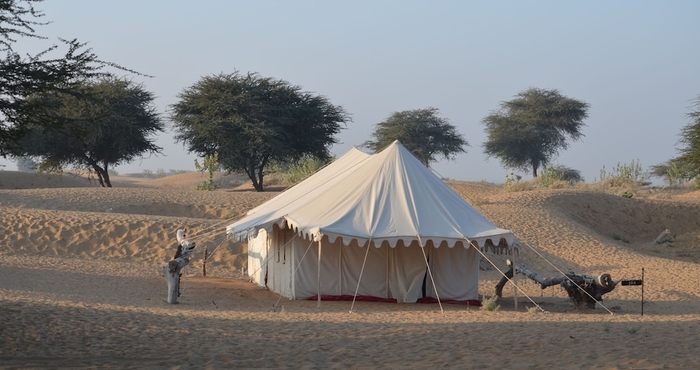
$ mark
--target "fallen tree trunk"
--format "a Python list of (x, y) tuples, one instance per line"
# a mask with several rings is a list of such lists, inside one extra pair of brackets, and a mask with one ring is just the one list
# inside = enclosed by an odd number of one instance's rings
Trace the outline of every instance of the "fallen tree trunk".
[(496, 295), (501, 297), (503, 287), (510, 278), (512, 278), (514, 272), (522, 274), (539, 284), (542, 289), (556, 285), (562, 286), (574, 303), (575, 308), (579, 309), (583, 308), (590, 309), (594, 309), (597, 302), (602, 300), (603, 295), (613, 290), (616, 286), (618, 282), (613, 281), (609, 274), (603, 274), (596, 277), (588, 275), (579, 275), (572, 273), (568, 273), (563, 276), (559, 276), (548, 278), (543, 278), (533, 271), (522, 265), (514, 264), (509, 259), (507, 263), (510, 268), (501, 279), (496, 286)]

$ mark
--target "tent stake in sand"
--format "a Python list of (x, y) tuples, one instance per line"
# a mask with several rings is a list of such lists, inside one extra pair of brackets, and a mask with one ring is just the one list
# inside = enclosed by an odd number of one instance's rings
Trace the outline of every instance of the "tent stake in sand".
[(167, 302), (171, 304), (176, 304), (178, 296), (180, 295), (179, 290), (181, 271), (181, 269), (189, 263), (189, 259), (192, 254), (195, 247), (195, 243), (191, 242), (186, 239), (184, 230), (178, 229), (176, 234), (178, 242), (178, 248), (174, 257), (164, 269), (165, 274), (168, 287), (168, 295)]

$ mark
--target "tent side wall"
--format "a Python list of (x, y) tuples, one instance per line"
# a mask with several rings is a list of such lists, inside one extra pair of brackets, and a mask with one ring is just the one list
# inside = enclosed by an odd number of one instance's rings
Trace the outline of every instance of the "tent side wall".
[[(339, 238), (332, 244), (324, 237), (321, 244), (321, 260), (320, 283), (321, 295), (353, 295), (395, 299), (399, 302), (414, 302), (423, 297), (423, 286), (427, 297), (437, 297), (427, 274), (427, 270), (422, 250), (418, 243), (413, 243), (407, 247), (400, 243), (394, 249), (384, 244), (380, 248), (359, 246), (355, 240), (346, 247)], [(431, 246), (426, 249), (440, 299), (465, 300), (478, 298), (478, 254), (473, 248), (465, 249), (462, 245), (452, 248), (442, 247), (436, 249)], [(297, 299), (303, 299), (317, 295), (319, 281), (318, 244), (294, 235), (291, 245), (294, 263), (291, 267), (293, 287), (291, 292), (270, 288), (286, 297)]]
[[(388, 248), (360, 247), (355, 240), (348, 246), (343, 245), (339, 238), (332, 244), (324, 237), (321, 243), (321, 264), (320, 281), (321, 295), (351, 295), (368, 296), (386, 298), (390, 297), (388, 274), (389, 257)], [(295, 274), (295, 298), (302, 299), (317, 295), (318, 285), (318, 243), (314, 242)], [(297, 244), (305, 250), (298, 249), (294, 255), (305, 254), (309, 241), (299, 238), (302, 242)], [(362, 282), (358, 288), (358, 281)], [(365, 256), (367, 256), (364, 269)]]

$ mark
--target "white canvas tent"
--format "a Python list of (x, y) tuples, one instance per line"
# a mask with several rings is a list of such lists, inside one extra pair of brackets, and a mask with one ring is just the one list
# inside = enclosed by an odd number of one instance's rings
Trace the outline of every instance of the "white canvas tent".
[(317, 173), (271, 200), (249, 211), (245, 217), (227, 227), (228, 234), (248, 243), (248, 272), (253, 281), (291, 299), (303, 299), (315, 296), (365, 296), (413, 302), (425, 297), (462, 301), (478, 299), (479, 253), (475, 248), (509, 249), (513, 247), (513, 234), (495, 226), (474, 209), (397, 141), (378, 154), (370, 155), (353, 149)]

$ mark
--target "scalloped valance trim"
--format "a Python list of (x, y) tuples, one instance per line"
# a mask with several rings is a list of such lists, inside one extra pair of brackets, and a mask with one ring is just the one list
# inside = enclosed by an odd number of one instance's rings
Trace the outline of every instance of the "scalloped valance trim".
[(330, 243), (335, 243), (339, 238), (344, 247), (354, 243), (363, 248), (369, 241), (377, 248), (388, 246), (392, 248), (399, 246), (408, 246), (422, 243), (422, 247), (431, 246), (435, 248), (446, 247), (451, 248), (460, 245), (466, 248), (471, 245), (485, 252), (502, 255), (512, 255), (513, 250), (519, 255), (519, 246), (515, 241), (511, 233), (507, 233), (470, 238), (466, 237), (456, 238), (424, 235), (418, 236), (401, 235), (385, 237), (356, 236), (333, 233), (325, 233), (318, 228), (306, 229), (299, 227), (297, 223), (288, 218), (281, 218), (274, 221), (246, 230), (234, 232), (232, 236), (237, 240), (243, 242), (257, 237), (259, 230), (264, 229), (270, 234), (275, 226), (281, 229), (286, 228), (292, 230), (298, 236), (306, 240), (320, 241), (325, 235)]

